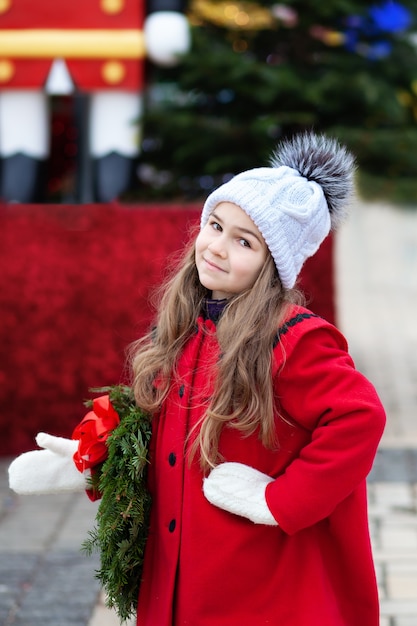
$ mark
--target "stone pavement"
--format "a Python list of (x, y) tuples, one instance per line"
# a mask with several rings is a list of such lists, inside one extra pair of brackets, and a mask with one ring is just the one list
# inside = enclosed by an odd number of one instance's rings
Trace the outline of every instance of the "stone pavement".
[(87, 558), (80, 551), (80, 546), (93, 522), (97, 505), (92, 503), (82, 494), (63, 494), (51, 496), (35, 496), (19, 497), (8, 490), (6, 470), (9, 460), (1, 459), (0, 467), (0, 626), (83, 626), (89, 623), (99, 592), (99, 586), (93, 575), (98, 563), (97, 558)]
[[(339, 325), (347, 337), (357, 367), (373, 381), (387, 409), (388, 423), (369, 481), (369, 511), (371, 532), (381, 600), (381, 626), (417, 626), (417, 326), (414, 319), (417, 306), (417, 210), (407, 210), (388, 206), (358, 203), (336, 239), (336, 274)], [(8, 490), (6, 469), (10, 459), (0, 459), (0, 626), (119, 626), (115, 613), (106, 609), (94, 573), (98, 558), (85, 557), (79, 549), (94, 521), (97, 503), (91, 503), (83, 494), (31, 497), (17, 497)]]

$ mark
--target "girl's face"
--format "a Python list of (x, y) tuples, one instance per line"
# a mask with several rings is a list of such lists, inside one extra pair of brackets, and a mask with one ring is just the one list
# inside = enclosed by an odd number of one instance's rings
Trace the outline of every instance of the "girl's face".
[(222, 202), (216, 206), (209, 218), (207, 223), (197, 236), (195, 248), (195, 261), (201, 284), (212, 292), (212, 298), (217, 299), (228, 298), (252, 287), (256, 280), (267, 258), (268, 250), (263, 238), (253, 221), (239, 206), (229, 202)]

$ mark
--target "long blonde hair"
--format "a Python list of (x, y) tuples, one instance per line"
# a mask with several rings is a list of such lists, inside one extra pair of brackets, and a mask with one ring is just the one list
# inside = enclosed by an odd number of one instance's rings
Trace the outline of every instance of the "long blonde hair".
[[(267, 259), (253, 287), (231, 298), (228, 303), (217, 325), (217, 337), (222, 357), (216, 365), (216, 373), (213, 393), (210, 404), (204, 415), (192, 450), (200, 449), (200, 462), (203, 469), (213, 467), (219, 460), (219, 440), (222, 429), (225, 424), (247, 435), (259, 430), (259, 436), (266, 447), (276, 446), (274, 422), (274, 401), (271, 370), (273, 341), (289, 304), (301, 301), (301, 296), (296, 289), (287, 290), (282, 287), (272, 256), (268, 254)], [(199, 281), (195, 260), (195, 247), (193, 243), (187, 250), (179, 266), (161, 289), (155, 330), (133, 344), (130, 349), (133, 378), (132, 384), (138, 405), (147, 412), (156, 413), (169, 392), (170, 382), (176, 371), (176, 365), (185, 344), (195, 330), (196, 319), (201, 313), (203, 301), (209, 294)]]

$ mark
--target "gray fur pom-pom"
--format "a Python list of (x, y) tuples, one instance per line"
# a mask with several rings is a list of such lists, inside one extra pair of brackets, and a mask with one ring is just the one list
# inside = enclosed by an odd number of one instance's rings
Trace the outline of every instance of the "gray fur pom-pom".
[(331, 221), (332, 230), (336, 230), (346, 217), (348, 206), (354, 190), (355, 159), (351, 153), (335, 139), (322, 135), (307, 132), (295, 136), (291, 139), (282, 141), (278, 146), (271, 159), (271, 167), (287, 166), (296, 170), (306, 179), (317, 182), (322, 188), (328, 205)]

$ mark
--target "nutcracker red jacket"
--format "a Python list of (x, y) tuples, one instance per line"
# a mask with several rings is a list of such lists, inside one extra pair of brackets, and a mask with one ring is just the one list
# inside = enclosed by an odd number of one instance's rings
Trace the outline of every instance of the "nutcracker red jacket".
[(273, 352), (274, 387), (277, 407), (276, 427), (280, 446), (278, 450), (268, 450), (262, 445), (257, 434), (245, 437), (232, 428), (225, 428), (220, 441), (220, 450), (225, 460), (245, 463), (275, 478), (266, 490), (267, 503), (279, 527), (259, 525), (215, 507), (206, 500), (202, 492), (203, 475), (196, 460), (189, 464), (186, 458), (190, 443), (189, 433), (201, 416), (211, 392), (210, 368), (219, 356), (215, 324), (210, 320), (200, 318), (179, 362), (177, 377), (159, 415), (155, 419), (149, 478), (153, 499), (150, 533), (146, 551), (143, 580), (139, 600), (137, 625), (145, 626), (378, 626), (378, 598), (368, 530), (365, 479), (370, 470), (385, 423), (385, 414), (373, 386), (355, 369), (347, 350), (346, 341), (335, 327), (301, 307), (295, 307), (279, 330)]
[[(137, 91), (143, 87), (145, 50), (143, 31), (144, 15), (150, 12), (149, 6), (153, 0), (55, 0), (2, 0), (0, 4), (0, 89), (41, 89), (45, 84), (54, 59), (64, 59), (70, 75), (76, 87), (82, 91), (111, 90)], [(159, 10), (169, 9), (178, 10), (177, 1), (163, 0), (158, 3)]]

